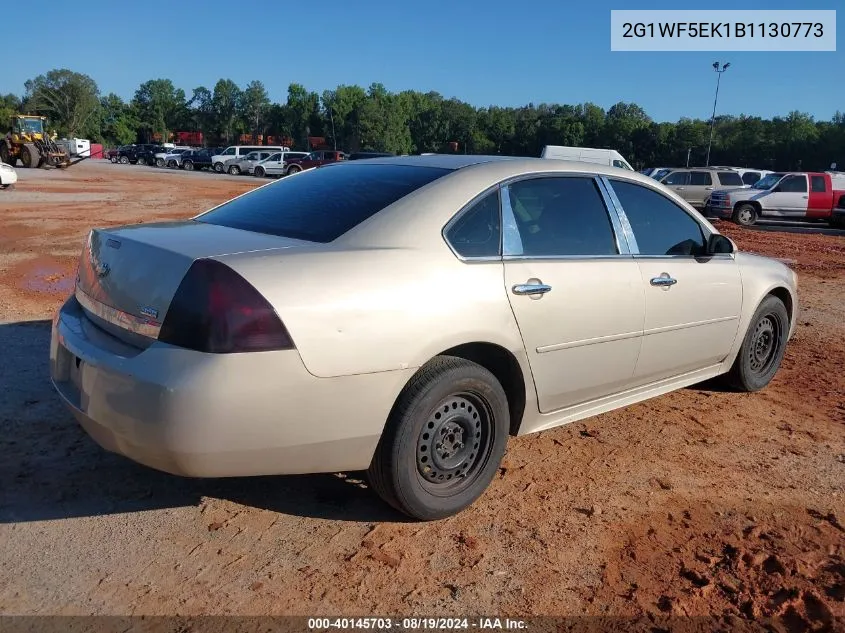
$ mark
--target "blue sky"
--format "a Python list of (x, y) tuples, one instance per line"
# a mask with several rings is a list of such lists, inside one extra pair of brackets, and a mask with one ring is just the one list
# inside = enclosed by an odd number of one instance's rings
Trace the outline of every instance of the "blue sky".
[[(432, 90), (482, 106), (550, 102), (569, 103), (594, 102), (606, 108), (618, 101), (637, 102), (657, 121), (676, 120), (683, 115), (709, 119), (716, 79), (711, 64), (717, 60), (732, 62), (720, 86), (718, 113), (776, 116), (798, 109), (825, 120), (845, 107), (845, 48), (840, 25), (836, 53), (652, 53), (610, 52), (610, 9), (696, 9), (676, 2), (613, 2), (565, 0), (518, 2), (499, 0), (427, 0), (421, 4), (404, 0), (319, 0), (315, 2), (224, 2), (220, 0), (146, 0), (137, 3), (88, 0), (78, 2), (51, 3), (39, 10), (60, 45), (33, 49), (28, 29), (9, 29), (4, 34), (4, 50), (35, 52), (13, 55), (0, 77), (0, 93), (22, 93), (25, 80), (60, 66), (91, 75), (104, 93), (115, 92), (128, 100), (142, 81), (167, 77), (188, 93), (199, 84), (211, 88), (218, 78), (231, 78), (242, 86), (254, 78), (263, 81), (273, 100), (284, 100), (288, 84), (296, 81), (317, 92), (343, 84), (383, 83), (389, 90)], [(736, 2), (711, 1), (698, 5), (703, 9), (800, 9), (804, 2), (779, 0)], [(845, 16), (841, 1), (817, 0), (808, 9), (840, 9), (838, 17)]]

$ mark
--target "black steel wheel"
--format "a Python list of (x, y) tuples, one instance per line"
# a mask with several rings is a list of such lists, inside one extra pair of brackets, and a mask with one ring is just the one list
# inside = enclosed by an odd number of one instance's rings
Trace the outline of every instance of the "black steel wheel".
[(768, 385), (779, 368), (784, 354), (790, 326), (789, 315), (783, 301), (769, 294), (762, 302), (753, 316), (736, 359), (728, 375), (728, 382), (737, 389), (748, 392), (758, 391)]
[(388, 503), (403, 513), (420, 520), (433, 520), (453, 515), (467, 508), (485, 491), (497, 470), (505, 450), (510, 423), (507, 397), (501, 385), (491, 372), (477, 364), (457, 357), (441, 356), (432, 360), (417, 372), (399, 396), (388, 421), (368, 472), (368, 478), (374, 490)]

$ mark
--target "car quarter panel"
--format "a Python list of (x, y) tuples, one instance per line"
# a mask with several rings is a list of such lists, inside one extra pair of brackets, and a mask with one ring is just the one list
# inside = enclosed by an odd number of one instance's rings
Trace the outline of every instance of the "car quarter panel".
[(318, 253), (261, 254), (224, 256), (220, 258), (254, 285), (274, 306), (287, 328), (309, 371), (316, 376), (325, 377), (386, 371), (418, 367), (440, 352), (456, 345), (474, 342), (489, 342), (515, 352), (522, 350), (522, 342), (504, 293), (502, 265), (500, 261), (465, 263), (458, 260), (442, 242), (438, 247), (427, 250), (388, 249), (323, 251)]

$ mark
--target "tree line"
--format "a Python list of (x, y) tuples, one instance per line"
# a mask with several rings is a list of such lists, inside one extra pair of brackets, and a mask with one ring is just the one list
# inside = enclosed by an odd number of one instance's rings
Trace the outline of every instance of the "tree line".
[[(704, 165), (711, 121), (685, 117), (676, 122), (655, 122), (635, 103), (618, 102), (606, 110), (595, 104), (530, 104), (520, 107), (480, 107), (433, 92), (404, 91), (392, 94), (379, 82), (367, 87), (341, 85), (318, 94), (295, 82), (289, 85), (285, 103), (272, 103), (263, 82), (255, 80), (242, 87), (230, 79), (221, 79), (211, 88), (200, 86), (187, 93), (167, 79), (152, 79), (140, 85), (129, 103), (113, 93), (103, 94), (92, 77), (66, 69), (55, 69), (25, 82), (23, 95), (0, 95), (0, 121), (6, 122), (15, 111), (48, 115), (52, 126), (61, 136), (87, 138), (110, 146), (163, 138), (175, 130), (202, 132), (206, 143), (229, 144), (242, 133), (291, 138), (295, 149), (309, 149), (308, 137), (325, 137), (328, 145), (347, 151), (367, 150), (412, 153), (452, 151), (456, 142), (459, 153), (538, 156), (546, 144), (612, 148), (621, 152), (634, 166)], [(837, 112), (830, 121), (818, 121), (806, 113), (796, 111), (770, 119), (751, 116), (718, 116), (715, 120), (710, 163), (776, 169), (829, 169), (832, 162), (845, 165), (845, 114)]]

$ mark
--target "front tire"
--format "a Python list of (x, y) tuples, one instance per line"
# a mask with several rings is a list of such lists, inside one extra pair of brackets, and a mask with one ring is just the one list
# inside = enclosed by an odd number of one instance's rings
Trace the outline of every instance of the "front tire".
[(155, 162), (156, 167), (163, 168), (165, 165), (165, 160), (162, 158), (157, 158)]
[(187, 171), (193, 171), (194, 169), (194, 164), (189, 160), (185, 160), (187, 161), (183, 161), (183, 169)]
[(265, 175), (265, 171), (264, 167), (260, 166), (257, 166), (254, 171), (254, 176), (259, 177), (264, 177)]
[(290, 167), (289, 167), (286, 173), (286, 175), (291, 175), (299, 172), (302, 171), (301, 167), (297, 166), (298, 165), (294, 165)]
[(734, 364), (727, 376), (727, 382), (737, 390), (745, 392), (759, 391), (767, 386), (779, 369), (785, 350), (790, 325), (788, 312), (783, 302), (775, 296), (769, 295), (763, 300), (753, 316)]
[(228, 173), (231, 175), (240, 175), (241, 171), (239, 167), (235, 165), (233, 165), (228, 168)]
[(742, 226), (751, 226), (756, 222), (758, 214), (756, 207), (751, 204), (740, 204), (733, 213), (733, 221)]
[(218, 173), (223, 173), (224, 171), (224, 166), (222, 163), (218, 162), (213, 165), (213, 170)]
[(119, 163), (122, 164), (129, 164), (130, 161), (128, 157), (126, 156), (121, 156), (119, 159)]
[(368, 478), (373, 488), (382, 499), (401, 512), (419, 520), (432, 520), (451, 516), (467, 508), (486, 490), (498, 469), (505, 451), (510, 422), (507, 397), (501, 385), (491, 372), (477, 364), (457, 357), (440, 356), (429, 362), (417, 372), (402, 392), (392, 410), (368, 471)]

